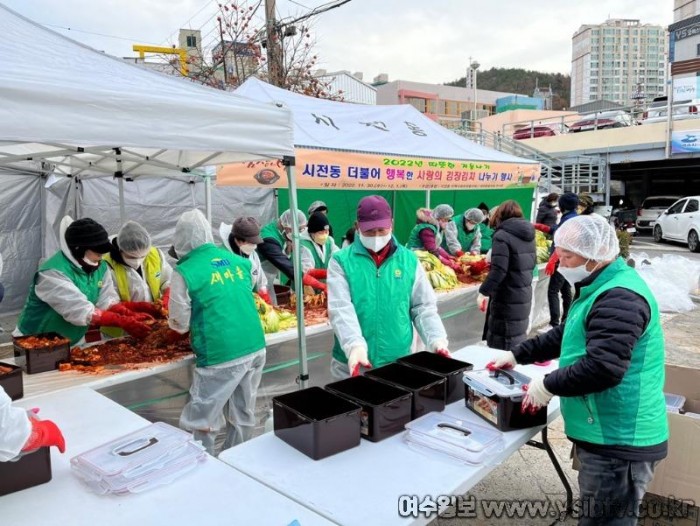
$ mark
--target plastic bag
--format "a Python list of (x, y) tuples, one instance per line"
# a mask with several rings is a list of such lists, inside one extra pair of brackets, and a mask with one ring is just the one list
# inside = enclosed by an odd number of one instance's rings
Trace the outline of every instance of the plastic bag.
[(678, 255), (667, 254), (657, 257), (651, 257), (645, 253), (631, 253), (630, 258), (634, 260), (636, 269), (652, 291), (658, 303), (661, 312), (687, 312), (696, 308), (690, 296), (697, 288), (700, 274), (700, 263)]

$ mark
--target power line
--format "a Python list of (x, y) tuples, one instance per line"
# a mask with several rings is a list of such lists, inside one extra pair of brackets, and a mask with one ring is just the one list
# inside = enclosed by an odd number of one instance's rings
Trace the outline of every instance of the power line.
[(295, 4), (306, 9), (312, 10), (310, 9), (313, 9), (309, 7), (294, 0), (289, 0), (290, 3)]
[[(174, 31), (166, 37), (166, 39), (161, 42), (168, 42), (171, 37), (179, 35), (178, 34), (179, 29), (184, 27), (188, 25), (191, 21), (205, 9), (215, 2), (218, 8), (218, 3), (214, 0), (207, 0), (204, 4), (199, 10), (189, 17), (189, 18), (185, 23), (178, 26), (178, 30)], [(214, 15), (208, 19), (206, 23), (210, 22), (216, 15)]]
[(88, 34), (110, 38), (128, 41), (133, 42), (143, 42), (147, 44), (157, 45), (151, 42), (144, 42), (143, 40), (139, 39), (118, 36), (84, 30), (68, 27), (51, 24), (43, 23), (39, 23), (44, 26), (56, 28), (68, 31), (83, 33)]

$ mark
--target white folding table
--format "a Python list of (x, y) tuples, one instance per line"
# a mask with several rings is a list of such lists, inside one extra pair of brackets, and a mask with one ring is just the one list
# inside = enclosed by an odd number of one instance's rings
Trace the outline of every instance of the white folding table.
[[(399, 512), (399, 500), (401, 496), (436, 497), (443, 495), (462, 495), (526, 443), (547, 449), (564, 485), (568, 483), (547, 441), (546, 426), (504, 433), (504, 450), (486, 464), (475, 466), (460, 463), (438, 453), (413, 450), (405, 442), (401, 433), (377, 443), (362, 440), (360, 446), (318, 461), (314, 461), (278, 438), (272, 432), (220, 453), (219, 459), (334, 522), (345, 525), (426, 524), (437, 516), (400, 517)], [(502, 352), (481, 346), (469, 346), (453, 354), (456, 358), (472, 363), (475, 369), (483, 368), (493, 357)], [(467, 421), (488, 425), (465, 407), (463, 400), (448, 405), (445, 412)], [(553, 364), (547, 367), (533, 366), (517, 366), (519, 370), (532, 377), (542, 376), (557, 366)], [(560, 415), (558, 397), (549, 404), (548, 424)], [(543, 443), (534, 443), (531, 439), (543, 431)]]
[(102, 526), (145, 525), (190, 526), (194, 525), (221, 526), (264, 524), (287, 526), (296, 520), (300, 526), (324, 526), (333, 524), (319, 515), (212, 457), (173, 483), (142, 493), (123, 496), (100, 496), (92, 493), (71, 473), (69, 459), (99, 445), (146, 426), (149, 422), (88, 388), (76, 387), (14, 404), (24, 408), (39, 407), (41, 417), (54, 420), (61, 428), (66, 440), (66, 453), (62, 455), (53, 447), (51, 453), (53, 479), (45, 484), (0, 497), (0, 523), (9, 525), (42, 526), (49, 524), (63, 524), (73, 526)]

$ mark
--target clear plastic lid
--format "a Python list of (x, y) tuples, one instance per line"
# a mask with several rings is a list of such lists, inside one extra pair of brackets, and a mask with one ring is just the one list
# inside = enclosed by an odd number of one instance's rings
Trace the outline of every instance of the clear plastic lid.
[(71, 459), (71, 464), (85, 473), (90, 473), (96, 478), (104, 478), (122, 475), (126, 478), (135, 478), (154, 467), (161, 467), (174, 458), (178, 458), (179, 450), (183, 450), (192, 439), (190, 434), (167, 424), (158, 422), (95, 448)]
[(668, 412), (679, 412), (682, 408), (685, 403), (686, 399), (684, 396), (675, 394), (664, 393), (666, 402), (666, 407)]
[(502, 451), (503, 447), (503, 436), (501, 432), (491, 427), (487, 427), (440, 413), (433, 412), (406, 424), (407, 432), (404, 439), (410, 443), (420, 445), (449, 455), (470, 464), (481, 464), (490, 455)]
[(488, 396), (494, 395), (505, 398), (516, 397), (522, 397), (525, 393), (523, 387), (531, 382), (531, 378), (519, 372), (512, 370), (500, 370), (492, 371), (485, 369), (474, 371), (468, 371), (464, 373), (463, 382), (479, 392)]

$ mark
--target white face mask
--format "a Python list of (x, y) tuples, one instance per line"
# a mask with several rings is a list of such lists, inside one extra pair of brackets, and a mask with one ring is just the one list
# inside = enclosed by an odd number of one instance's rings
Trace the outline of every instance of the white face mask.
[(391, 232), (384, 236), (379, 236), (373, 237), (365, 236), (360, 232), (359, 234), (362, 245), (366, 248), (376, 253), (382, 250), (390, 241), (392, 236)]
[(325, 244), (329, 237), (329, 233), (317, 233), (319, 234), (314, 233), (316, 234), (311, 234), (313, 241), (319, 245), (325, 245)]
[(140, 268), (143, 263), (146, 257), (134, 258), (122, 256), (123, 259), (125, 263), (126, 264), (130, 267), (136, 270)]
[(239, 246), (240, 252), (248, 256), (250, 256), (255, 250), (257, 245), (248, 243), (246, 243)]
[(559, 266), (558, 271), (572, 286), (584, 280), (591, 275), (593, 271), (590, 271), (586, 269), (587, 262), (583, 264), (576, 267), (565, 267)]
[(95, 262), (87, 258), (83, 258), (82, 261), (87, 265), (92, 267), (96, 267), (99, 266), (100, 262), (100, 261)]

